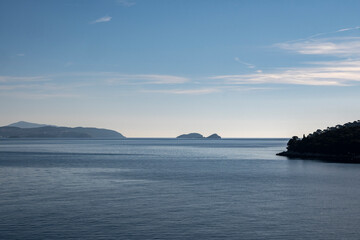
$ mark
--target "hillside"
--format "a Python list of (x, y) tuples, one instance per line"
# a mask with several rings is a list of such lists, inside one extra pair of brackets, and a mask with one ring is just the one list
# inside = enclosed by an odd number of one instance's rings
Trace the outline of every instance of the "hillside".
[(106, 129), (75, 127), (77, 128), (61, 127), (48, 126), (42, 127), (30, 128), (26, 128), (12, 127), (6, 126), (4, 127), (0, 127), (0, 138), (125, 138), (123, 135), (115, 131)]
[(32, 123), (24, 121), (18, 121), (20, 122), (13, 123), (9, 125), (7, 125), (7, 127), (11, 127), (26, 128), (35, 128), (49, 126), (51, 125), (42, 124)]
[(318, 130), (300, 139), (299, 137), (295, 136), (290, 139), (287, 145), (287, 151), (277, 154), (282, 156), (306, 158), (324, 158), (342, 161), (356, 161), (360, 160), (360, 121), (356, 121), (342, 125), (339, 125), (322, 130)]
[(221, 139), (221, 137), (217, 134), (215, 133), (207, 137), (207, 139)]

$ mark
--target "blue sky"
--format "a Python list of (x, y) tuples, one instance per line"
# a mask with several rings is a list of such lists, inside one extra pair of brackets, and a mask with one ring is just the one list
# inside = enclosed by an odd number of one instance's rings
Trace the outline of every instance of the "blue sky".
[(311, 132), (317, 129), (360, 119), (360, 1), (243, 1), (117, 0), (22, 1), (12, 0), (2, 0), (0, 6), (0, 125), (6, 125), (20, 120), (64, 126), (90, 126), (114, 129), (129, 137), (174, 137), (182, 133), (197, 132), (207, 135), (215, 132), (224, 137), (289, 137)]

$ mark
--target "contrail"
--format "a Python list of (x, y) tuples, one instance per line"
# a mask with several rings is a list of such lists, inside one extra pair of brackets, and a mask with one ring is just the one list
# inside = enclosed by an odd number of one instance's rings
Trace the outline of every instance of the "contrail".
[(320, 33), (315, 34), (305, 38), (293, 40), (287, 41), (284, 43), (288, 43), (300, 41), (307, 40), (320, 36), (325, 35), (332, 34), (336, 33), (349, 31), (356, 30), (360, 29), (360, 26), (355, 26), (357, 27), (347, 28), (343, 28), (335, 31)]

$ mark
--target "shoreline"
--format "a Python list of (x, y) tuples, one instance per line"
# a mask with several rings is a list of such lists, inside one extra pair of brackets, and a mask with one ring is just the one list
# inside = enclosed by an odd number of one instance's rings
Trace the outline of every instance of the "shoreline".
[(328, 154), (314, 153), (304, 152), (304, 153), (289, 151), (285, 151), (275, 154), (278, 156), (282, 156), (287, 157), (290, 159), (294, 159), (296, 158), (300, 159), (317, 160), (321, 160), (329, 162), (342, 163), (360, 163), (360, 156), (358, 155), (342, 155)]

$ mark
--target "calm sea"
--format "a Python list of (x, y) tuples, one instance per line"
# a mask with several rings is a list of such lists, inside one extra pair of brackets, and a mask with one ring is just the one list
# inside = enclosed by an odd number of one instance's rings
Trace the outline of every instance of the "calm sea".
[(210, 140), (142, 139), (110, 140), (0, 140), (0, 239), (327, 239), (360, 239), (360, 165), (329, 163), (317, 161), (289, 160), (274, 154), (285, 149), (287, 139), (234, 139)]

